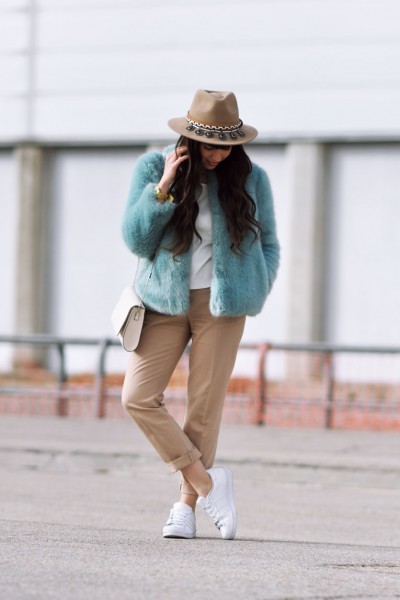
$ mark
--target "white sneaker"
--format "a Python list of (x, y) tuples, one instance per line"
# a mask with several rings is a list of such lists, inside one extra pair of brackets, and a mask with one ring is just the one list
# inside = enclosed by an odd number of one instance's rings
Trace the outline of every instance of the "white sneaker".
[(233, 482), (232, 473), (229, 468), (219, 467), (215, 467), (207, 470), (212, 480), (212, 487), (209, 493), (206, 497), (198, 497), (197, 504), (202, 507), (213, 520), (219, 530), (223, 539), (232, 539), (235, 537), (237, 522), (236, 510), (233, 493)]
[(163, 538), (181, 538), (190, 539), (196, 537), (196, 525), (195, 514), (191, 507), (184, 503), (180, 502), (175, 502), (170, 512), (170, 515), (163, 529)]

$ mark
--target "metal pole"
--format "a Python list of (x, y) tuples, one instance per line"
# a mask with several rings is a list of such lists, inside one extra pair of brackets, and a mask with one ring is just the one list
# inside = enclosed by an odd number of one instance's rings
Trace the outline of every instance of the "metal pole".
[(258, 373), (256, 383), (256, 389), (255, 394), (256, 404), (255, 425), (265, 425), (265, 419), (267, 400), (267, 382), (265, 376), (265, 366), (267, 354), (269, 348), (268, 344), (261, 344), (258, 348), (259, 353), (258, 368)]
[(65, 346), (63, 342), (59, 342), (55, 345), (58, 351), (59, 359), (59, 364), (57, 384), (57, 415), (63, 417), (67, 416), (68, 412), (67, 399), (65, 395), (65, 384), (67, 377), (65, 366)]
[(104, 383), (105, 373), (105, 367), (106, 355), (109, 345), (109, 340), (105, 339), (100, 342), (99, 347), (99, 355), (98, 366), (96, 374), (95, 386), (94, 405), (94, 418), (105, 418), (105, 387)]
[(325, 391), (324, 389), (325, 409), (325, 428), (332, 429), (334, 425), (333, 421), (334, 411), (334, 356), (332, 352), (325, 352), (324, 355), (324, 383)]

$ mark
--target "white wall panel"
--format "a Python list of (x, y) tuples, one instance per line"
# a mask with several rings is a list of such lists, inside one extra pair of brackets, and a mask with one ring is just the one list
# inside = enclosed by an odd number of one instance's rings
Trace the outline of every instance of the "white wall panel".
[[(239, 96), (241, 109), (258, 127), (265, 142), (270, 138), (364, 136), (383, 136), (395, 138), (400, 135), (400, 112), (397, 108), (400, 95), (400, 3), (396, 0), (252, 0), (247, 3), (237, 0), (203, 0), (200, 11), (198, 1), (173, 0), (167, 3), (160, 0), (138, 1), (112, 0), (38, 0), (33, 4), (0, 4), (0, 58), (14, 57), (14, 62), (3, 62), (2, 70), (7, 82), (4, 86), (3, 97), (21, 99), (17, 94), (29, 92), (23, 100), (29, 104), (30, 130), (24, 125), (25, 136), (54, 141), (139, 141), (166, 137), (165, 121), (172, 114), (186, 110), (195, 88), (234, 89)], [(0, 139), (6, 139), (12, 128), (0, 121)], [(29, 71), (15, 61), (15, 54), (26, 59)]]
[[(222, 47), (228, 41), (232, 47), (249, 42), (255, 44), (260, 41), (264, 43), (311, 41), (326, 42), (330, 40), (364, 40), (370, 38), (397, 38), (400, 33), (400, 25), (398, 19), (398, 3), (394, 0), (369, 1), (365, 0), (300, 0), (265, 1), (235, 2), (202, 0), (200, 12), (197, 0), (165, 3), (160, 1), (138, 2), (114, 6), (114, 2), (90, 4), (81, 3), (79, 7), (74, 3), (58, 2), (58, 8), (54, 2), (40, 2), (40, 48), (103, 47), (135, 46), (144, 42), (149, 46), (156, 42), (165, 47), (172, 41), (182, 46), (188, 43), (205, 45), (212, 40), (220, 42)], [(167, 31), (167, 36), (156, 34)], [(118, 31), (118, 36), (109, 33)]]
[[(96, 9), (101, 8), (113, 7), (116, 9), (126, 7), (132, 7), (133, 5), (151, 1), (152, 0), (35, 0), (36, 4), (39, 9), (66, 10), (77, 8), (85, 8), (83, 9), (94, 8)], [(187, 2), (187, 0), (181, 0), (181, 2)]]
[(19, 11), (28, 7), (30, 2), (30, 0), (0, 0), (0, 11), (6, 12), (7, 10), (10, 11), (14, 11), (18, 10)]
[(400, 90), (391, 89), (369, 91), (361, 90), (310, 90), (285, 92), (276, 90), (265, 96), (248, 93), (241, 94), (242, 104), (247, 107), (251, 106), (251, 112), (262, 137), (268, 139), (269, 135), (287, 137), (331, 137), (373, 136), (385, 135), (396, 138), (400, 137)]
[[(285, 92), (273, 91), (265, 96), (254, 91), (237, 92), (242, 120), (256, 126), (260, 134), (259, 142), (277, 138), (333, 136), (374, 136), (386, 135), (394, 138), (400, 136), (400, 90), (373, 91), (367, 94), (363, 91), (333, 91), (310, 90)], [(186, 114), (191, 102), (194, 91), (192, 86), (190, 93), (163, 93), (161, 102), (159, 92), (130, 95), (43, 97), (36, 101), (36, 116), (34, 133), (46, 140), (56, 140), (60, 138), (66, 140), (131, 140), (174, 139), (166, 123), (169, 118)], [(219, 86), (226, 89), (234, 88), (231, 81)], [(200, 88), (207, 82), (199, 77)], [(214, 83), (212, 78), (208, 77), (208, 81)]]
[[(195, 49), (187, 49), (183, 56), (180, 48), (163, 48), (163, 68), (160, 69), (160, 48), (149, 49), (145, 61), (140, 53), (117, 52), (60, 53), (39, 55), (37, 62), (37, 81), (36, 86), (38, 94), (103, 93), (111, 94), (117, 91), (124, 94), (150, 92), (168, 89), (173, 81), (177, 88), (196, 89), (200, 77), (213, 79), (217, 84), (222, 79), (235, 83), (239, 66), (243, 67), (240, 80), (234, 89), (267, 92), (276, 88), (288, 90), (347, 88), (347, 89), (372, 88), (377, 85), (400, 84), (400, 72), (393, 78), (393, 66), (400, 63), (400, 43), (386, 44), (377, 52), (374, 43), (362, 48), (353, 45), (339, 49), (335, 46), (322, 46), (316, 54), (314, 46), (260, 48), (256, 54), (253, 48), (242, 48), (238, 61), (232, 61), (232, 48), (219, 49), (216, 57), (214, 48), (206, 48), (199, 52)], [(180, 81), (177, 77), (177, 68), (186, 70), (185, 78)], [(218, 63), (218, 73), (212, 73), (209, 66)], [(347, 66), (343, 70), (344, 60)]]
[(171, 115), (179, 116), (179, 106), (187, 106), (190, 101), (187, 97), (183, 97), (180, 105), (176, 94), (164, 94), (162, 103), (160, 103), (160, 93), (151, 96), (143, 94), (132, 96), (100, 96), (59, 98), (55, 97), (44, 98), (36, 103), (36, 134), (46, 139), (84, 140), (88, 138), (95, 140), (149, 140), (161, 138), (174, 137), (165, 123)]
[(27, 51), (27, 44), (29, 25), (29, 14), (24, 11), (19, 11), (16, 6), (15, 12), (3, 10), (0, 4), (0, 54), (7, 52)]
[(5, 57), (0, 55), (0, 97), (7, 97), (18, 94), (22, 94), (27, 92), (28, 78), (28, 67), (26, 58), (22, 56), (13, 56)]
[[(54, 227), (53, 284), (54, 308), (52, 331), (58, 335), (98, 336), (112, 336), (110, 315), (123, 287), (131, 282), (134, 274), (135, 259), (125, 246), (121, 234), (121, 222), (135, 160), (138, 155), (137, 151), (71, 151), (59, 151), (55, 156), (53, 189), (55, 205)], [(75, 363), (70, 367), (81, 370), (92, 369), (94, 364), (91, 356), (84, 350), (74, 352)]]
[(29, 31), (29, 14), (27, 10), (27, 1), (8, 2), (3, 0), (0, 3), (0, 141), (14, 141), (19, 138), (26, 136), (26, 94), (29, 83), (28, 58), (27, 54)]
[(330, 320), (328, 324), (329, 341), (348, 344), (398, 345), (400, 341), (400, 271), (399, 267), (400, 247), (399, 225), (400, 221), (400, 145), (353, 146), (339, 146), (333, 149), (331, 155), (330, 195), (332, 204), (330, 261), (329, 270), (331, 279), (329, 288), (330, 308)]
[[(4, 334), (9, 334), (13, 333), (14, 303), (15, 262), (17, 223), (17, 197), (15, 163), (11, 152), (2, 151), (0, 154), (0, 207), (1, 211), (0, 226), (0, 271), (1, 289), (0, 304), (1, 308), (0, 313), (0, 332)], [(0, 368), (8, 368), (11, 358), (11, 349), (0, 344)]]
[(26, 114), (27, 108), (26, 103), (23, 98), (10, 98), (2, 99), (0, 96), (0, 139), (5, 140), (15, 140), (24, 137), (26, 130)]

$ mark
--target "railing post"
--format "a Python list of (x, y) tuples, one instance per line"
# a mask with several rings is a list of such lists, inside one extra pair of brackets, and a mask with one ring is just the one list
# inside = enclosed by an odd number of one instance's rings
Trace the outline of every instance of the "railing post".
[(58, 351), (59, 359), (59, 363), (57, 383), (57, 406), (56, 411), (58, 416), (64, 417), (68, 415), (68, 404), (67, 399), (65, 393), (65, 384), (67, 377), (65, 366), (65, 346), (63, 342), (59, 342), (55, 345)]
[(334, 403), (334, 357), (333, 352), (329, 351), (324, 353), (324, 389), (325, 411), (325, 429), (333, 429)]
[(259, 353), (258, 366), (258, 370), (255, 394), (256, 404), (255, 425), (264, 425), (265, 423), (266, 408), (267, 402), (267, 383), (265, 375), (265, 366), (269, 345), (264, 343), (259, 345), (258, 349)]
[(106, 355), (109, 345), (109, 341), (105, 339), (100, 342), (99, 348), (99, 357), (97, 370), (96, 375), (95, 383), (94, 406), (94, 418), (105, 418), (105, 386), (104, 382), (105, 374), (105, 365)]

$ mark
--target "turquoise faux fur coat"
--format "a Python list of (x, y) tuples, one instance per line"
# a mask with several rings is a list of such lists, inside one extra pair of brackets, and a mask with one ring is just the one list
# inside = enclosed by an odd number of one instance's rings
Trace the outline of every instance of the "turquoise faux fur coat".
[[(255, 315), (260, 312), (276, 277), (279, 261), (279, 245), (277, 239), (272, 196), (268, 178), (264, 170), (253, 163), (253, 169), (247, 178), (246, 189), (257, 205), (256, 216), (262, 228), (260, 236), (256, 241), (250, 232), (241, 244), (242, 253), (236, 254), (230, 249), (231, 241), (227, 228), (224, 213), (218, 199), (218, 184), (216, 174), (210, 170), (208, 174), (208, 190), (212, 215), (213, 263), (213, 273), (210, 298), (210, 311), (215, 316)], [(171, 243), (171, 234), (163, 233), (177, 206), (169, 202), (162, 204), (156, 201), (154, 187), (160, 181), (164, 168), (164, 153), (150, 152), (139, 158), (133, 175), (128, 201), (123, 220), (123, 237), (130, 250), (141, 259), (136, 280), (137, 293), (143, 297), (149, 273), (153, 266), (151, 278), (144, 299), (145, 305), (152, 310), (169, 315), (181, 315), (187, 313), (189, 306), (189, 286), (191, 262), (191, 249), (174, 259), (171, 252), (166, 249)], [(154, 260), (156, 249), (161, 245)]]

